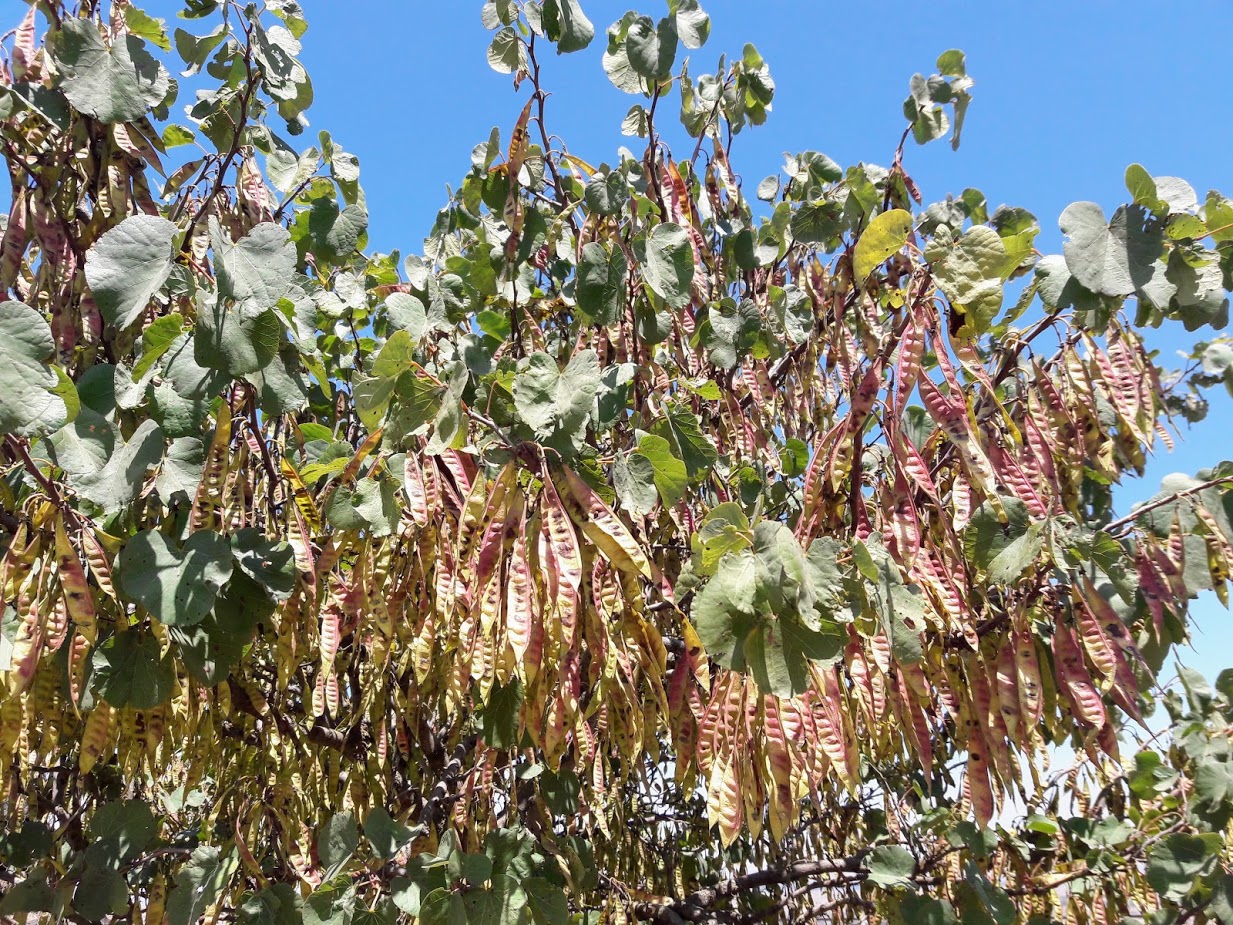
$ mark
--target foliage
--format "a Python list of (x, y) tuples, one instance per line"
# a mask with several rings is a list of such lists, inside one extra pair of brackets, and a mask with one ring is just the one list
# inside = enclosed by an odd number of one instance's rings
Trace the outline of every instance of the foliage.
[[(958, 50), (910, 81), (905, 130), (888, 168), (801, 151), (747, 197), (728, 155), (734, 136), (769, 117), (776, 83), (752, 45), (710, 73), (689, 72), (682, 52), (704, 46), (711, 22), (696, 0), (671, 0), (662, 19), (630, 12), (602, 34), (575, 0), (487, 0), (488, 62), (527, 98), (510, 131), (483, 141), (418, 255), (367, 253), (367, 208), (357, 159), (325, 132), (305, 138), (313, 84), (297, 57), (307, 24), (296, 0), (188, 0), (177, 29), (125, 2), (38, 0), (14, 33), (0, 72), (0, 135), (13, 192), (0, 246), (0, 531), (0, 719), (2, 916), (41, 913), (72, 921), (513, 923), (858, 920), (1009, 925), (1015, 921), (1233, 921), (1233, 879), (1225, 837), (1233, 810), (1233, 675), (1161, 695), (1161, 666), (1187, 635), (1187, 601), (1208, 588), (1225, 599), (1233, 542), (1233, 463), (1167, 481), (1157, 499), (1117, 513), (1112, 494), (1169, 435), (1170, 414), (1199, 415), (1202, 389), (1233, 378), (1233, 352), (1221, 337), (1233, 264), (1233, 204), (1134, 165), (1119, 209), (1078, 202), (1062, 212), (1063, 254), (1036, 253), (1037, 218), (969, 190), (926, 206), (904, 163), (906, 141), (958, 140), (974, 83)], [(540, 55), (552, 48), (596, 53), (616, 88), (636, 97), (623, 128), (646, 146), (592, 166), (547, 130)], [(1144, 346), (1144, 329), (1178, 322), (1202, 335), (1191, 369), (1171, 379)], [(1136, 727), (1162, 702), (1173, 725), (1135, 747)], [(663, 132), (684, 131), (693, 154), (674, 161)], [(1063, 744), (1074, 748), (1075, 767), (1049, 772)], [(677, 98), (681, 129), (663, 126)]]

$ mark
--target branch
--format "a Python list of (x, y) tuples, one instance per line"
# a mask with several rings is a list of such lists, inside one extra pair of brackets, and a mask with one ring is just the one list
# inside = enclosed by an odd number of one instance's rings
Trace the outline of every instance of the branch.
[(862, 863), (871, 849), (865, 849), (849, 857), (814, 861), (795, 861), (783, 867), (770, 868), (730, 878), (712, 886), (697, 890), (682, 899), (666, 904), (644, 902), (635, 904), (633, 910), (635, 918), (671, 925), (684, 921), (698, 922), (704, 920), (704, 910), (721, 900), (729, 898), (747, 890), (768, 886), (785, 884), (832, 874), (847, 874), (853, 877), (845, 878), (835, 885), (840, 885), (848, 880), (863, 880), (868, 874)]
[(1111, 533), (1132, 523), (1144, 514), (1211, 488), (1223, 485), (1233, 485), (1233, 475), (1210, 480), (1183, 490), (1165, 496), (1137, 507), (1128, 514), (1111, 522), (1104, 527), (1105, 531)]
[(244, 57), (244, 63), (246, 75), (245, 86), (241, 96), (238, 120), (233, 135), (232, 143), (229, 150), (220, 163), (214, 183), (191, 220), (184, 236), (180, 252), (191, 253), (192, 240), (196, 227), (200, 220), (208, 211), (217, 195), (221, 192), (225, 184), (226, 175), (242, 146), (244, 131), (248, 121), (248, 110), (259, 82), (254, 78), (252, 38), (251, 30), (241, 17), (241, 25), (244, 30), (246, 39)]

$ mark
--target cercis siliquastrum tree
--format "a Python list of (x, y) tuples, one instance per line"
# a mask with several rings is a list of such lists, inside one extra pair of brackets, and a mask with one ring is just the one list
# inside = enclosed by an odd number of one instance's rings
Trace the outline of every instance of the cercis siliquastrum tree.
[[(482, 143), (419, 255), (366, 254), (367, 209), (356, 158), (303, 119), (313, 88), (297, 57), (307, 24), (295, 0), (190, 0), (176, 29), (131, 4), (38, 0), (3, 47), (0, 138), (13, 193), (0, 251), (0, 385), (3, 632), (0, 638), (0, 914), (74, 921), (513, 923), (856, 920), (931, 923), (1229, 921), (1233, 889), (1223, 837), (1233, 806), (1229, 675), (1212, 690), (1193, 674), (1167, 699), (1173, 732), (1135, 733), (1157, 702), (1164, 659), (1187, 635), (1187, 600), (1208, 588), (1224, 597), (1233, 529), (1232, 465), (1173, 480), (1139, 511), (1115, 510), (1113, 493), (1170, 434), (1169, 412), (1199, 413), (1201, 389), (1229, 376), (1226, 322), (1233, 202), (1132, 166), (1122, 208), (1076, 203), (1062, 213), (1063, 255), (1040, 256), (1029, 211), (989, 207), (974, 189), (927, 206), (904, 166), (905, 147), (959, 134), (972, 83), (956, 50), (910, 82), (906, 130), (888, 169), (801, 152), (748, 196), (729, 156), (733, 137), (766, 119), (775, 87), (753, 47), (709, 73), (683, 58), (706, 43), (710, 21), (695, 0), (672, 0), (663, 19), (629, 13), (600, 36), (576, 0), (484, 4), (491, 66), (514, 79), (510, 122)], [(637, 99), (623, 125), (638, 150), (595, 165), (568, 150), (547, 124), (540, 65), (552, 51), (600, 50), (611, 82)], [(1143, 343), (1143, 329), (1177, 321), (1202, 334), (1193, 369), (1166, 380)], [(1062, 744), (1075, 765), (1049, 770)]]

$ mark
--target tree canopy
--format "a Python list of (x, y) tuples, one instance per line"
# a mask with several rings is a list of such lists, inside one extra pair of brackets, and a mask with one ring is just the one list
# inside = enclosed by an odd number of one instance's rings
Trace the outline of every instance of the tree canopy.
[[(298, 57), (309, 26), (297, 0), (187, 0), (175, 27), (122, 0), (36, 0), (0, 48), (0, 140), (12, 198), (0, 245), (0, 915), (75, 922), (492, 925), (836, 921), (928, 925), (1233, 923), (1233, 672), (1163, 688), (1165, 661), (1188, 636), (1188, 601), (1207, 590), (1226, 600), (1233, 545), (1233, 461), (1167, 480), (1153, 501), (1119, 511), (1114, 494), (1222, 382), (1233, 394), (1233, 346), (1223, 335), (1233, 277), (1233, 200), (1131, 165), (1122, 207), (1075, 202), (1059, 216), (1063, 254), (1037, 251), (1038, 218), (1021, 206), (992, 208), (977, 189), (929, 200), (907, 171), (913, 146), (960, 137), (974, 85), (960, 50), (943, 51), (935, 75), (908, 75), (902, 138), (888, 140), (889, 168), (802, 151), (755, 185), (730, 160), (732, 138), (768, 119), (776, 90), (770, 67), (751, 44), (708, 70), (710, 19), (697, 0), (596, 28), (578, 0), (486, 0), (487, 64), (513, 82), (509, 121), (477, 145), (427, 239), (408, 254), (370, 252), (359, 161), (326, 132), (306, 132), (313, 83)], [(569, 150), (549, 116), (550, 56), (591, 48), (632, 105), (622, 127), (632, 146), (595, 165)], [(1188, 370), (1166, 370), (1143, 340), (1151, 328), (1180, 324), (1198, 338)]]

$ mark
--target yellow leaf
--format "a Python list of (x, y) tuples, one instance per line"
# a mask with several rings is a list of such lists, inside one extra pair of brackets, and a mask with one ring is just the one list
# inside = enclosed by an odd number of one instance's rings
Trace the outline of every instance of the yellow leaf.
[(912, 218), (910, 213), (901, 209), (886, 211), (874, 218), (861, 236), (856, 245), (853, 258), (853, 271), (855, 280), (859, 285), (886, 259), (903, 247), (911, 230)]

